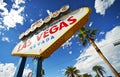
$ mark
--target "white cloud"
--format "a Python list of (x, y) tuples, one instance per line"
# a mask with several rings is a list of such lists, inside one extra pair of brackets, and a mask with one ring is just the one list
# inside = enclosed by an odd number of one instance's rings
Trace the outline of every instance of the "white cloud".
[(25, 7), (24, 6), (20, 6), (20, 4), (24, 4), (26, 2), (23, 0), (13, 0), (13, 4), (11, 9), (10, 10), (10, 11), (7, 10), (9, 9), (5, 7), (9, 4), (6, 3), (2, 0), (0, 2), (0, 10), (1, 10), (0, 14), (2, 18), (1, 19), (2, 25), (6, 26), (4, 27), (8, 29), (10, 28), (14, 28), (15, 27), (17, 23), (23, 25), (24, 16), (23, 18), (22, 13), (23, 12)]
[[(110, 31), (106, 33), (106, 35), (105, 39), (101, 40), (103, 41), (97, 42), (96, 43), (103, 53), (108, 59), (113, 66), (114, 66), (116, 70), (120, 72), (120, 68), (118, 67), (120, 67), (120, 63), (118, 62), (120, 62), (120, 58), (118, 58), (120, 54), (120, 45), (115, 46), (112, 44), (116, 41), (120, 40), (120, 36), (119, 38), (120, 34), (119, 35), (120, 31), (120, 26), (117, 26)], [(107, 75), (113, 75), (109, 68), (108, 67), (99, 56), (95, 50), (92, 46), (90, 46), (85, 50), (87, 51), (85, 51), (76, 59), (77, 61), (75, 65), (79, 70), (80, 68), (81, 73), (90, 73), (94, 75), (96, 73), (92, 72), (92, 67), (95, 65), (102, 65), (106, 70)]]
[(53, 13), (49, 11), (51, 10), (46, 10), (49, 16), (53, 15), (51, 14)]
[(3, 35), (5, 34), (1, 32), (0, 31), (0, 35), (4, 36)]
[(15, 24), (18, 23), (22, 25), (23, 23), (23, 18), (20, 14), (22, 10), (23, 11), (24, 8), (22, 6), (20, 9), (16, 11), (17, 10), (11, 9), (11, 10), (5, 17), (4, 15), (3, 21), (4, 25), (6, 25), (9, 30), (9, 28), (13, 28), (17, 25)]
[(0, 67), (0, 77), (13, 77), (16, 67), (15, 66), (13, 63), (9, 63), (3, 64), (1, 62)]
[(105, 34), (105, 32), (100, 32), (99, 35), (101, 35)]
[(8, 14), (8, 12), (7, 8), (5, 8), (7, 4), (8, 3), (3, 2), (3, 0), (0, 0), (0, 10), (4, 11), (0, 13), (0, 15), (4, 15)]
[(67, 69), (60, 69), (62, 70), (57, 70), (61, 72), (62, 72), (63, 76), (64, 74), (66, 70)]
[(32, 24), (34, 20), (32, 19), (30, 19), (30, 21)]
[(9, 38), (7, 37), (2, 37), (2, 41), (10, 42)]
[(120, 16), (116, 16), (116, 19), (120, 18), (118, 17)]
[(74, 52), (70, 51), (69, 50), (69, 54), (72, 54)]
[(4, 26), (0, 25), (0, 29), (4, 29)]
[(61, 48), (62, 46), (63, 49), (72, 45), (72, 41), (71, 41), (73, 37), (74, 39), (74, 35), (69, 39), (63, 44), (62, 44)]
[(101, 15), (105, 15), (105, 11), (116, 1), (114, 0), (95, 0), (95, 6), (94, 6), (96, 10), (96, 13), (100, 13)]
[(89, 27), (91, 27), (93, 23), (94, 22), (90, 22)]
[(32, 71), (29, 67), (29, 65), (28, 63), (24, 70), (23, 75), (23, 77), (27, 77), (29, 72), (33, 72)]
[(13, 0), (16, 2), (11, 6), (14, 8), (19, 8), (21, 7), (18, 5), (23, 3), (24, 5), (25, 1), (26, 0)]
[[(3, 64), (5, 63), (0, 63), (0, 77), (13, 77), (16, 69), (15, 65), (12, 63), (7, 63)], [(29, 72), (33, 71), (29, 68), (29, 64), (28, 63), (24, 70), (23, 75), (23, 77), (27, 77)]]
[(71, 46), (72, 42), (69, 40), (67, 40), (62, 46), (63, 49), (67, 47)]

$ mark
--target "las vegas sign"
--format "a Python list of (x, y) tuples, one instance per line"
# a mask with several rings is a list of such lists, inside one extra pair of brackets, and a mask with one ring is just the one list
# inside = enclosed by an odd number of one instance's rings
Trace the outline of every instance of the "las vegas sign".
[[(20, 41), (15, 47), (12, 52), (12, 55), (17, 56), (35, 57), (37, 57), (47, 58), (48, 57), (65, 42), (76, 32), (86, 24), (89, 19), (90, 13), (91, 12), (90, 8), (86, 7), (83, 7), (75, 10), (69, 13), (64, 15), (65, 16), (61, 16), (60, 14), (67, 10), (70, 7), (67, 5), (61, 8), (61, 9), (56, 11), (51, 15), (50, 15), (43, 20), (40, 20), (33, 24), (32, 25), (30, 29), (29, 29), (19, 37), (20, 39), (29, 34), (33, 31), (38, 27), (40, 27), (45, 29), (37, 30), (39, 31), (31, 37), (28, 38), (24, 41)], [(50, 21), (55, 18), (57, 18), (54, 22), (50, 22)], [(45, 26), (43, 27), (41, 26)], [(48, 23), (50, 24), (47, 24)], [(45, 28), (44, 27), (47, 27)]]

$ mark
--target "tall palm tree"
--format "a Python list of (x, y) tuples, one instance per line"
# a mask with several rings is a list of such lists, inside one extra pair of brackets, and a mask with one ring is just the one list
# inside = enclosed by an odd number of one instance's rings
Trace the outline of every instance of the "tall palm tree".
[(104, 77), (103, 72), (105, 72), (103, 67), (99, 65), (94, 65), (96, 66), (93, 66), (92, 70), (96, 72), (96, 74), (100, 77), (99, 74), (103, 77)]
[(93, 67), (92, 70), (96, 72), (96, 76), (94, 77), (100, 77), (100, 76), (98, 72), (96, 67)]
[(100, 77), (100, 75), (96, 74), (95, 77)]
[(65, 75), (68, 77), (78, 77), (80, 72), (77, 68), (72, 66), (68, 66), (65, 72)]
[(85, 46), (88, 42), (89, 41), (95, 49), (99, 55), (104, 61), (108, 66), (114, 74), (116, 77), (120, 77), (120, 75), (118, 73), (109, 62), (106, 58), (98, 47), (95, 43), (94, 41), (96, 37), (95, 35), (98, 30), (91, 30), (87, 28), (83, 27), (82, 29), (81, 27), (80, 34), (79, 32), (78, 37), (81, 39), (79, 39), (81, 43), (82, 41), (82, 45)]

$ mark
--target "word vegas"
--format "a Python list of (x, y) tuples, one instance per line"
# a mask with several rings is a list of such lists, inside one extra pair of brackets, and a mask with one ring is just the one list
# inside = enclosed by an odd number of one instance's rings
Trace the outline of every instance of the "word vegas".
[[(46, 42), (47, 42), (52, 39), (56, 39), (55, 38), (54, 34), (60, 31), (64, 28), (66, 28), (71, 25), (75, 23), (76, 21), (77, 23), (77, 18), (73, 17), (75, 16), (70, 16), (65, 20), (61, 21), (57, 24), (56, 24), (45, 30), (39, 33), (35, 36), (35, 39), (34, 38), (28, 39), (28, 40), (21, 44), (20, 43), (18, 47), (17, 50), (18, 48), (17, 52), (19, 52), (24, 49), (28, 47), (30, 47), (30, 50), (32, 47), (36, 47), (38, 45), (39, 47), (40, 43), (43, 44)], [(31, 40), (36, 40), (36, 42), (34, 42)]]

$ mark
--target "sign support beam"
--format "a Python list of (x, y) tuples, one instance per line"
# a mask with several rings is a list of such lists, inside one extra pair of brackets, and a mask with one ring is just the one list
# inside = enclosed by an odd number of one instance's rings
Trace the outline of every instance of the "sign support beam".
[(14, 75), (14, 77), (22, 77), (24, 68), (25, 66), (26, 61), (26, 57), (21, 57), (18, 64), (16, 71)]
[(34, 58), (33, 60), (34, 68), (33, 73), (33, 77), (42, 77), (42, 72), (41, 74), (42, 68), (42, 58)]

